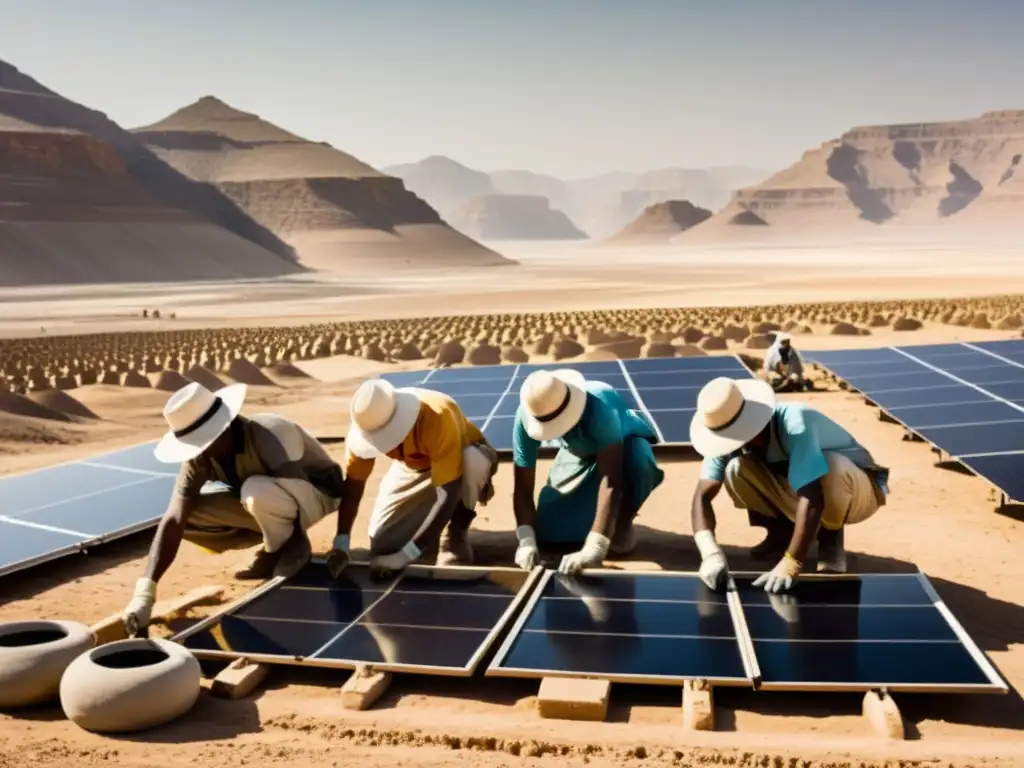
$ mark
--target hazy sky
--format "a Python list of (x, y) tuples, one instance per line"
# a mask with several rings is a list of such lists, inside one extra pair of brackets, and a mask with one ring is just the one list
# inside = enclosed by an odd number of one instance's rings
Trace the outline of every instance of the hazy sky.
[(520, 168), (566, 176), (673, 166), (751, 165), (774, 170), (798, 159), (802, 152), (858, 124), (956, 119), (995, 109), (1024, 108), (1024, 0), (388, 0), (0, 0), (0, 56), (63, 95), (103, 111), (126, 128), (148, 124), (208, 93), (311, 139), (326, 141), (378, 167), (441, 153), (483, 170)]

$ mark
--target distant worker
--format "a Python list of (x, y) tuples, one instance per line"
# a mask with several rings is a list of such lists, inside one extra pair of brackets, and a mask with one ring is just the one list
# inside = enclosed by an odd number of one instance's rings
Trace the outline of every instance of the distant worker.
[(336, 537), (326, 565), (336, 579), (349, 561), (349, 537), (367, 482), (377, 458), (385, 456), (393, 460), (381, 481), (369, 524), (371, 571), (379, 576), (397, 572), (437, 546), (436, 565), (464, 565), (472, 563), (473, 554), (468, 535), (477, 504), (486, 504), (493, 495), (492, 477), (497, 468), (498, 454), (450, 396), (430, 389), (395, 388), (385, 379), (371, 379), (361, 384), (352, 399), (350, 409), (351, 425), (346, 439), (345, 476)]
[[(523, 383), (513, 431), (514, 471), (514, 507), (518, 545), (514, 562), (525, 570), (538, 564), (542, 546), (579, 546), (579, 550), (562, 558), (558, 571), (571, 575), (585, 568), (599, 567), (607, 554), (626, 555), (635, 548), (634, 518), (645, 501), (664, 479), (664, 472), (658, 467), (651, 447), (658, 439), (650, 423), (629, 408), (616, 390), (606, 383), (588, 380), (572, 369), (532, 372)], [(556, 441), (559, 448), (546, 484), (534, 502), (538, 450), (544, 441)]]
[[(296, 423), (275, 414), (240, 415), (247, 388), (244, 384), (234, 384), (212, 392), (198, 383), (191, 383), (172, 394), (162, 412), (170, 428), (154, 450), (158, 461), (181, 465), (169, 504), (157, 528), (144, 575), (137, 582), (133, 598), (123, 613), (130, 635), (149, 624), (158, 582), (173, 562), (183, 539), (214, 553), (247, 547), (261, 540), (263, 544), (248, 567), (235, 573), (236, 578), (261, 580), (274, 576), (291, 577), (309, 561), (312, 549), (305, 531), (338, 508), (342, 487), (342, 470), (317, 440)], [(207, 482), (220, 482), (226, 490), (202, 492)]]
[(791, 337), (785, 333), (778, 333), (772, 345), (767, 351), (764, 362), (764, 370), (767, 380), (775, 392), (783, 392), (809, 390), (813, 388), (813, 383), (804, 377), (805, 368), (803, 358), (799, 351), (792, 346)]
[(878, 465), (867, 450), (843, 428), (822, 413), (802, 403), (778, 403), (769, 384), (757, 379), (722, 378), (713, 379), (699, 392), (696, 413), (691, 422), (690, 435), (694, 448), (704, 457), (700, 478), (692, 498), (693, 537), (702, 557), (700, 576), (712, 589), (724, 585), (728, 572), (726, 559), (714, 536), (716, 522), (712, 503), (723, 484), (736, 507), (747, 510), (751, 525), (767, 528), (767, 537), (750, 551), (758, 559), (782, 556), (777, 565), (754, 582), (771, 593), (790, 588), (800, 573), (812, 542), (818, 541), (817, 571), (845, 573), (844, 526), (866, 521), (887, 501), (889, 470)]

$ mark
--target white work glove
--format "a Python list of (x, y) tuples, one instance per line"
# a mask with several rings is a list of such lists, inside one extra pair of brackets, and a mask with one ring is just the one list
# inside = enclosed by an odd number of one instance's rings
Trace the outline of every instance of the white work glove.
[(789, 625), (798, 624), (800, 620), (798, 603), (796, 598), (792, 595), (788, 594), (781, 594), (769, 593), (768, 596), (771, 607), (780, 618)]
[(759, 586), (763, 585), (766, 592), (775, 593), (790, 589), (802, 569), (802, 564), (791, 556), (787, 552), (774, 568), (769, 572), (762, 574), (753, 582), (753, 586)]
[(398, 572), (417, 559), (422, 553), (415, 543), (411, 541), (400, 550), (391, 554), (374, 556), (370, 561), (369, 566), (371, 574), (376, 577), (386, 577)]
[(586, 568), (591, 568), (600, 566), (608, 552), (610, 545), (609, 538), (601, 534), (591, 531), (587, 536), (583, 546), (578, 552), (566, 555), (562, 558), (557, 572), (568, 575), (573, 575)]
[(589, 613), (593, 622), (600, 624), (607, 622), (609, 615), (609, 604), (594, 588), (576, 579), (565, 579), (562, 583), (570, 593), (581, 600)]
[(338, 579), (350, 561), (350, 536), (347, 534), (338, 534), (334, 539), (331, 549), (326, 558), (326, 565), (330, 574), (333, 579)]
[(520, 568), (528, 571), (533, 569), (540, 562), (540, 555), (533, 526), (525, 525), (517, 527), (516, 532), (518, 543), (514, 558), (515, 564)]
[(727, 584), (729, 572), (728, 564), (724, 553), (716, 541), (712, 531), (705, 529), (696, 532), (693, 537), (702, 559), (698, 574), (708, 588), (714, 590), (723, 587)]
[(155, 581), (146, 577), (142, 577), (137, 580), (133, 596), (123, 613), (123, 620), (128, 637), (132, 637), (148, 626), (156, 598), (157, 585)]

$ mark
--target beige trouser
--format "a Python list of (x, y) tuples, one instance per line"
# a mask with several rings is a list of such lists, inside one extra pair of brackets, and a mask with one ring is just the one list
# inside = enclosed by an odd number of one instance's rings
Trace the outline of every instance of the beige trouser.
[[(368, 526), (371, 555), (388, 554), (398, 551), (411, 541), (429, 515), (437, 499), (437, 493), (429, 470), (421, 471), (412, 470), (402, 462), (394, 460), (381, 480), (378, 493)], [(481, 444), (464, 448), (462, 453), (463, 473), (461, 480), (462, 502), (466, 510), (473, 512), (477, 505), (488, 500), (481, 496), (489, 484), (497, 464), (497, 454), (489, 444)]]
[[(823, 528), (837, 530), (848, 524), (863, 522), (872, 516), (880, 506), (874, 483), (867, 473), (847, 457), (839, 453), (825, 452), (829, 470), (821, 480), (825, 503), (821, 521)], [(771, 517), (776, 517), (780, 514), (794, 522), (799, 498), (785, 479), (774, 474), (761, 462), (749, 456), (741, 456), (731, 460), (726, 467), (724, 484), (727, 492), (737, 507)]]
[(306, 530), (337, 509), (340, 501), (324, 494), (307, 481), (303, 480), (256, 475), (248, 478), (241, 484), (240, 499), (230, 492), (218, 492), (200, 495), (189, 517), (184, 536), (186, 540), (213, 552), (250, 546), (261, 536), (266, 552), (276, 552), (293, 533), (295, 522), (299, 520), (302, 530)]

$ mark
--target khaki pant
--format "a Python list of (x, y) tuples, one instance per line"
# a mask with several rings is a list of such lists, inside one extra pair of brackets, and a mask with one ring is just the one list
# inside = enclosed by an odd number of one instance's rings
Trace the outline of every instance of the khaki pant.
[(339, 500), (331, 498), (304, 480), (256, 475), (245, 479), (240, 490), (240, 498), (229, 492), (217, 492), (200, 495), (189, 517), (184, 534), (185, 540), (211, 551), (218, 552), (251, 546), (261, 538), (266, 551), (275, 552), (286, 542), (293, 532), (297, 520), (304, 531), (338, 509)]
[[(862, 522), (874, 515), (880, 505), (874, 482), (868, 474), (847, 457), (839, 453), (825, 452), (829, 471), (821, 480), (825, 503), (821, 519), (822, 527), (837, 531), (845, 525)], [(727, 492), (737, 507), (769, 517), (783, 516), (794, 523), (799, 498), (785, 479), (772, 473), (764, 463), (748, 456), (741, 456), (731, 460), (726, 467), (724, 484)]]
[[(368, 526), (371, 555), (394, 553), (409, 543), (426, 520), (437, 499), (437, 493), (429, 470), (415, 471), (402, 462), (394, 460), (381, 480), (378, 493)], [(489, 444), (466, 446), (462, 453), (463, 473), (461, 480), (462, 506), (471, 514), (479, 503), (485, 503), (489, 499), (484, 495), (497, 466), (497, 454)], [(468, 526), (472, 519), (472, 513), (467, 520), (452, 520), (457, 525)]]

